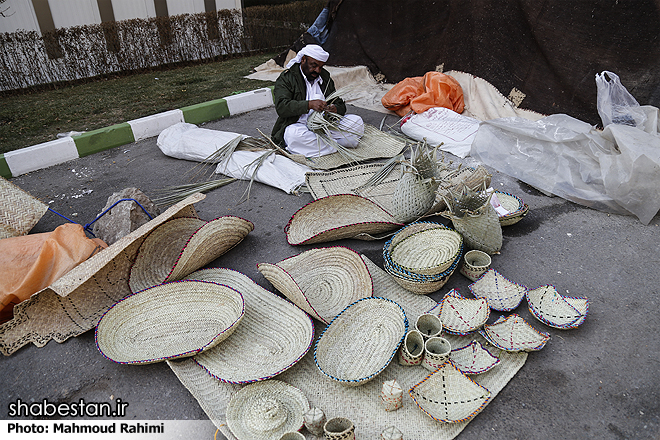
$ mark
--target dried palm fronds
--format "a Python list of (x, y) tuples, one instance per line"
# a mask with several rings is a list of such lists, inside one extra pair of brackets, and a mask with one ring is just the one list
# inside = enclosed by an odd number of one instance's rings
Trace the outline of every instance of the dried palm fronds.
[(396, 167), (400, 163), (405, 159), (403, 152), (393, 157), (383, 164), (382, 168), (381, 168), (365, 182), (360, 186), (353, 189), (355, 193), (372, 188), (377, 186), (384, 181), (384, 180)]
[(222, 179), (219, 179), (196, 183), (193, 183), (169, 187), (155, 191), (164, 194), (160, 197), (153, 199), (153, 202), (158, 206), (167, 206), (175, 204), (195, 193), (200, 192), (206, 192), (211, 190), (228, 184), (236, 180), (235, 178), (226, 178)]
[(363, 133), (359, 133), (352, 130), (348, 125), (343, 123), (345, 119), (343, 116), (326, 111), (322, 112), (312, 111), (307, 119), (307, 128), (317, 136), (317, 140), (319, 149), (322, 141), (336, 149), (341, 156), (352, 163), (356, 163), (365, 158), (348, 148), (344, 147), (333, 138), (331, 131), (338, 133), (345, 137), (361, 137)]

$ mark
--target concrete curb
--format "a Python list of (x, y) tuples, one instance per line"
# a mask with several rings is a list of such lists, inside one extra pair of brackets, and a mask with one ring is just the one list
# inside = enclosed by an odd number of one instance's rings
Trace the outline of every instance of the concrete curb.
[(198, 124), (274, 105), (273, 100), (273, 86), (242, 93), (153, 115), (95, 130), (71, 137), (65, 137), (13, 151), (0, 155), (0, 177), (9, 178), (62, 163), (112, 148), (156, 136), (164, 129), (179, 122)]

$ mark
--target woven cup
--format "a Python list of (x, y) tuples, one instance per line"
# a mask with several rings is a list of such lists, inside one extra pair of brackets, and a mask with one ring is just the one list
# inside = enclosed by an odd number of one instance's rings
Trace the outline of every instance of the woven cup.
[(419, 365), (422, 361), (424, 350), (424, 339), (422, 334), (417, 330), (411, 330), (406, 335), (403, 343), (398, 355), (398, 361), (400, 365), (408, 366)]
[(394, 426), (390, 426), (381, 432), (381, 440), (401, 440), (403, 439), (403, 435), (401, 431)]
[(281, 436), (279, 440), (305, 440), (305, 436), (302, 433), (298, 432), (288, 432)]
[(415, 325), (415, 329), (421, 333), (425, 339), (440, 336), (442, 329), (442, 323), (439, 317), (433, 314), (426, 313), (419, 316), (416, 321)]
[(449, 358), (451, 351), (451, 345), (446, 339), (439, 337), (434, 337), (426, 340), (425, 344), (424, 355), (422, 363), (423, 367), (430, 371), (435, 371), (443, 365)]
[(402, 389), (396, 380), (392, 380), (383, 382), (381, 393), (381, 401), (386, 411), (394, 411), (402, 407), (403, 401), (403, 391)]
[(327, 440), (355, 440), (355, 428), (352, 422), (345, 418), (338, 417), (328, 420), (324, 426), (324, 438)]
[(308, 431), (317, 436), (320, 437), (323, 435), (323, 428), (327, 420), (325, 415), (323, 411), (319, 408), (313, 407), (303, 415), (304, 424)]
[(481, 277), (490, 267), (492, 261), (490, 256), (485, 252), (478, 250), (471, 250), (464, 255), (464, 263), (460, 271), (460, 273), (472, 281), (475, 281)]

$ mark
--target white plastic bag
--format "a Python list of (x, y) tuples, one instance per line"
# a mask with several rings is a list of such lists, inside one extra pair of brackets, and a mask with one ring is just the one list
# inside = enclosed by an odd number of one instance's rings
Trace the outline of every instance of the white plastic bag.
[(162, 152), (166, 155), (174, 158), (202, 162), (222, 147), (234, 139), (238, 136), (248, 137), (237, 133), (200, 128), (193, 124), (181, 122), (173, 125), (162, 131), (157, 138), (157, 145)]
[(646, 117), (639, 104), (636, 100), (621, 83), (619, 77), (614, 73), (604, 70), (601, 74), (596, 74), (597, 92), (597, 109), (603, 123), (603, 128), (610, 124), (618, 124), (627, 125), (643, 129), (644, 124)]

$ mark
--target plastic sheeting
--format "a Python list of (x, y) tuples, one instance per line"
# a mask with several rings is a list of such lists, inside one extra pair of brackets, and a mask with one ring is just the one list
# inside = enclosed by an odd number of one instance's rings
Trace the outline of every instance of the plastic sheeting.
[(238, 136), (248, 137), (237, 133), (199, 128), (196, 125), (182, 122), (173, 125), (162, 131), (157, 138), (157, 145), (162, 152), (168, 156), (180, 159), (195, 161), (203, 161)]
[(644, 130), (625, 125), (610, 124), (601, 132), (584, 122), (563, 114), (552, 115), (534, 122), (520, 118), (503, 118), (482, 122), (471, 148), (471, 156), (496, 169), (539, 189), (592, 208), (619, 214), (634, 214), (643, 224), (647, 225), (660, 209), (660, 193), (657, 189), (660, 184), (660, 137), (658, 133), (658, 109), (651, 106), (642, 106), (648, 117)]

